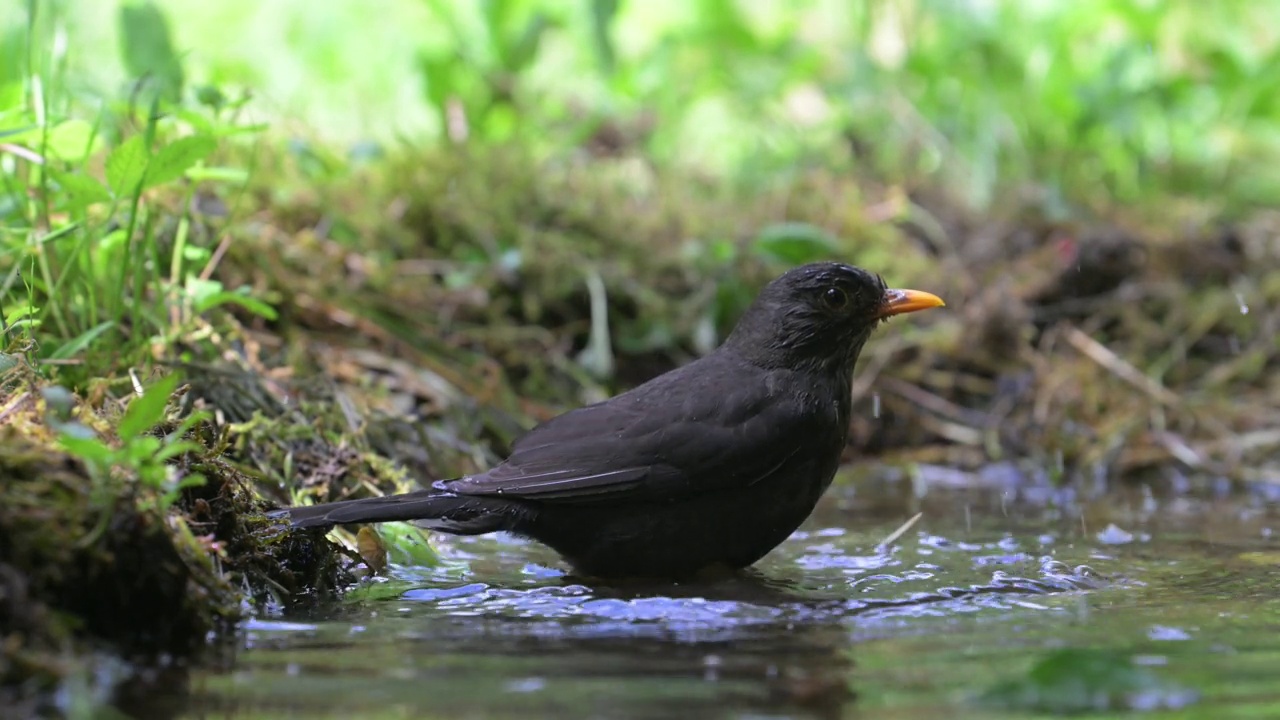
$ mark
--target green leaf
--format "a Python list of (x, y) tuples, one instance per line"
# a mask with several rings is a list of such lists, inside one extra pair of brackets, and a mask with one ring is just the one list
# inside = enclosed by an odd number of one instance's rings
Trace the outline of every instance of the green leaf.
[(143, 472), (147, 463), (162, 448), (162, 441), (156, 437), (147, 435), (135, 436), (130, 438), (120, 451), (127, 464), (139, 472)]
[(198, 453), (204, 448), (197, 443), (191, 441), (181, 440), (176, 440), (168, 443), (159, 448), (154, 454), (155, 459), (159, 461), (164, 461), (187, 452)]
[[(22, 62), (7, 62), (0, 65), (0, 113), (23, 107), (25, 94), (22, 89), (23, 85), (27, 80), (27, 69)], [(29, 40), (28, 29), (24, 24), (10, 21), (6, 29), (0, 32), (0, 57), (9, 58), (26, 57)]]
[(171, 435), (180, 437), (183, 436), (198, 424), (213, 417), (212, 413), (207, 410), (193, 411), (182, 420)]
[(191, 126), (196, 133), (202, 135), (213, 135), (217, 132), (218, 126), (216, 122), (207, 114), (198, 110), (183, 108), (174, 108), (171, 115)]
[(397, 598), (410, 590), (426, 587), (427, 583), (412, 580), (388, 578), (372, 578), (344, 592), (342, 598), (343, 602), (349, 604), (368, 602), (378, 602)]
[(726, 49), (748, 56), (762, 50), (760, 39), (755, 34), (738, 4), (731, 0), (702, 0), (695, 11), (697, 15), (703, 40), (720, 48)]
[(205, 135), (195, 135), (181, 138), (160, 149), (151, 161), (146, 173), (143, 189), (152, 187), (179, 179), (189, 169), (209, 156), (217, 148), (217, 143), (212, 137)]
[(91, 124), (83, 120), (73, 119), (58, 123), (48, 129), (47, 136), (39, 125), (27, 125), (20, 127), (11, 127), (0, 130), (0, 139), (10, 143), (16, 143), (39, 149), (41, 153), (60, 160), (76, 162), (93, 152), (100, 141)]
[(106, 161), (106, 179), (108, 185), (117, 197), (126, 197), (133, 194), (145, 177), (149, 160), (149, 156), (143, 135), (134, 135), (112, 150)]
[(97, 438), (77, 437), (64, 434), (59, 439), (60, 445), (70, 453), (85, 461), (102, 465), (109, 465), (114, 460), (114, 451)]
[(194, 182), (210, 181), (215, 182), (224, 182), (234, 184), (243, 184), (247, 182), (250, 174), (245, 170), (240, 168), (214, 167), (204, 166), (190, 169), (186, 175)]
[(21, 320), (38, 315), (42, 309), (41, 307), (29, 305), (20, 305), (14, 307), (6, 312), (4, 316), (5, 321), (10, 324), (14, 324)]
[(165, 408), (170, 397), (177, 386), (179, 378), (176, 374), (171, 374), (157, 381), (140, 396), (134, 397), (117, 426), (117, 433), (122, 440), (128, 441), (137, 437), (163, 420)]
[(72, 119), (60, 123), (50, 130), (45, 145), (48, 154), (65, 161), (76, 162), (92, 154), (100, 142), (93, 125), (86, 121), (77, 119)]
[(789, 265), (798, 265), (822, 259), (828, 259), (839, 251), (838, 241), (821, 228), (805, 223), (781, 223), (764, 228), (757, 237), (754, 245), (757, 252), (772, 260)]
[(73, 356), (84, 350), (95, 340), (108, 330), (115, 326), (114, 321), (105, 321), (75, 337), (56, 349), (51, 355), (51, 359), (65, 359)]
[(220, 281), (201, 278), (195, 275), (190, 275), (186, 277), (183, 290), (188, 298), (198, 307), (208, 298), (224, 292), (224, 285)]
[(123, 64), (132, 77), (141, 81), (148, 90), (171, 102), (177, 102), (181, 97), (184, 80), (182, 64), (174, 50), (166, 17), (152, 2), (133, 2), (124, 5), (120, 10), (121, 50)]
[(55, 229), (38, 239), (37, 242), (40, 245), (52, 244), (70, 236), (80, 227), (81, 223), (77, 222), (72, 222)]
[(456, 79), (460, 71), (457, 67), (457, 63), (451, 58), (445, 58), (435, 57), (424, 53), (419, 56), (419, 68), (424, 80), (424, 89), (428, 101), (440, 115), (443, 122), (447, 100), (456, 92), (458, 83)]
[(379, 533), (387, 546), (389, 556), (393, 561), (406, 565), (431, 567), (439, 564), (439, 556), (430, 544), (426, 531), (416, 526), (403, 522), (389, 522), (378, 526)]
[(43, 326), (43, 321), (31, 318), (21, 320), (8, 322), (10, 332), (16, 329), (23, 329), (28, 328), (34, 330)]
[(224, 291), (202, 297), (195, 305), (196, 313), (202, 313), (219, 306), (229, 304), (239, 305), (253, 313), (268, 320), (274, 320), (279, 316), (271, 305), (241, 292)]
[(0, 140), (12, 143), (25, 140), (36, 133), (40, 128), (35, 125), (26, 125), (21, 127), (13, 127), (0, 130)]
[(65, 193), (72, 209), (82, 210), (92, 205), (111, 201), (111, 195), (107, 188), (95, 179), (85, 174), (53, 171), (51, 175), (53, 179)]
[(221, 110), (227, 103), (227, 98), (220, 88), (212, 84), (204, 84), (196, 87), (196, 98), (199, 103), (215, 110)]
[(593, 43), (599, 63), (604, 75), (608, 76), (613, 73), (616, 61), (612, 31), (612, 23), (617, 13), (620, 0), (591, 0), (590, 7), (591, 30)]
[(511, 42), (502, 44), (508, 45), (505, 54), (506, 69), (510, 72), (518, 73), (534, 63), (537, 57), (540, 44), (547, 31), (552, 24), (544, 13), (537, 11), (528, 21), (522, 33)]

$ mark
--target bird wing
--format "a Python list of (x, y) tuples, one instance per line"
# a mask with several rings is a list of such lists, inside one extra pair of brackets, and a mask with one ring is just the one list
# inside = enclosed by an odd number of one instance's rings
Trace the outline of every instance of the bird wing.
[[(840, 415), (834, 397), (823, 406), (819, 393), (807, 393), (788, 376), (761, 372), (733, 384), (717, 377), (715, 364), (698, 373), (690, 366), (602, 403), (573, 410), (539, 425), (517, 441), (508, 460), (487, 473), (438, 484), (442, 488), (459, 494), (496, 496), (565, 503), (671, 500), (713, 490), (748, 486), (772, 474), (798, 453), (813, 447), (811, 440), (817, 434), (829, 437)], [(712, 389), (723, 384), (723, 393)]]

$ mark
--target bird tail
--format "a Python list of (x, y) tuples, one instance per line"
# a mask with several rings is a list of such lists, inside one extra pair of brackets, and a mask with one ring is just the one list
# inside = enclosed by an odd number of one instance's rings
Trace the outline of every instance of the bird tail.
[(481, 534), (504, 529), (508, 520), (503, 514), (486, 509), (479, 498), (461, 496), (437, 489), (427, 489), (396, 495), (349, 500), (306, 506), (294, 506), (269, 513), (269, 517), (288, 517), (292, 526), (300, 528), (320, 527), (341, 524), (399, 521), (415, 521), (428, 528), (458, 534)]

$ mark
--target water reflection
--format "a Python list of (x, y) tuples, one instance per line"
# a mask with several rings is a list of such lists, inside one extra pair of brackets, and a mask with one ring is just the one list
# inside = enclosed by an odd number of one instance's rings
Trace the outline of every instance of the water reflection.
[[(892, 482), (852, 501), (847, 493), (834, 493), (810, 522), (752, 572), (719, 581), (673, 585), (598, 585), (564, 574), (546, 549), (511, 538), (456, 538), (442, 548), (449, 562), (419, 575), (400, 569), (421, 585), (392, 600), (343, 607), (314, 618), (268, 618), (249, 624), (239, 662), (230, 674), (207, 673), (196, 685), (190, 717), (244, 717), (285, 713), (308, 717), (336, 714), (459, 717), (829, 717), (852, 701), (851, 687), (867, 692), (861, 673), (876, 670), (869, 651), (890, 652), (909, 638), (982, 632), (987, 642), (1007, 643), (1026, 627), (1064, 627), (1082, 616), (1082, 590), (1143, 588), (1154, 542), (1165, 548), (1192, 546), (1210, 532), (1223, 542), (1225, 523), (1207, 521), (1212, 512), (1152, 512), (1150, 497), (1112, 496), (1105, 506), (1070, 508), (1010, 496), (1005, 487), (935, 491), (922, 498)], [(1262, 542), (1271, 511), (1236, 507), (1230, 540), (1242, 548)], [(891, 549), (878, 546), (902, 521), (922, 509), (926, 520)], [(1113, 523), (1134, 534), (1128, 544), (1107, 544), (1096, 535)]]

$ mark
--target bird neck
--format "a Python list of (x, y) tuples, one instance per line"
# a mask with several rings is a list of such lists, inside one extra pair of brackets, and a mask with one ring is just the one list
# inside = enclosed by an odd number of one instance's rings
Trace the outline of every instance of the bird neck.
[(742, 323), (726, 339), (720, 350), (733, 354), (752, 365), (766, 369), (787, 369), (831, 378), (846, 386), (851, 385), (853, 370), (859, 355), (870, 333), (843, 339), (834, 346), (823, 339), (807, 335), (778, 333), (775, 328)]

